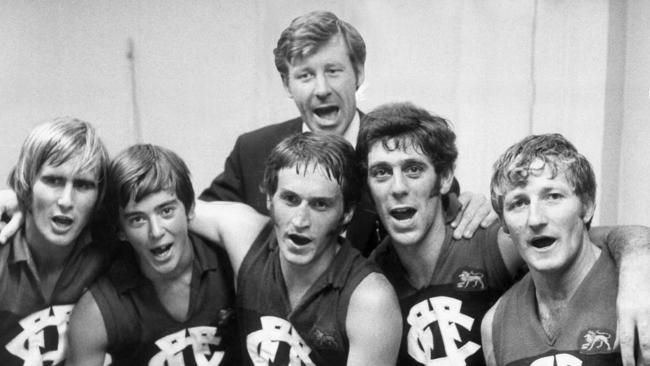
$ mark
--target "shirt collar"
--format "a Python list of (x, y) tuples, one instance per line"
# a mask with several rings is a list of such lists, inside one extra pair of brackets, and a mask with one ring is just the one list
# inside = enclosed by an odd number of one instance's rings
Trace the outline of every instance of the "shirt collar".
[[(353, 268), (350, 263), (355, 260), (356, 256), (352, 254), (353, 249), (349, 241), (341, 236), (337, 239), (340, 246), (329, 266), (321, 276), (316, 281), (312, 286), (314, 288), (323, 288), (330, 285), (336, 288), (342, 288), (347, 280), (349, 271)], [(270, 220), (264, 230), (267, 230), (269, 237), (267, 238), (268, 248), (272, 253), (279, 269), (280, 263), (279, 256), (280, 256), (278, 244), (275, 236), (275, 232), (272, 228), (272, 223)]]
[[(137, 259), (137, 255), (128, 242), (122, 242), (118, 244), (128, 246), (122, 253), (125, 256), (121, 259), (125, 262), (113, 264), (113, 269), (116, 281), (114, 281), (117, 291), (121, 293), (125, 292), (137, 287), (150, 283), (150, 282), (141, 272)], [(207, 271), (216, 270), (219, 266), (219, 262), (214, 251), (209, 251), (207, 245), (218, 245), (213, 243), (209, 244), (205, 243), (203, 239), (193, 233), (189, 233), (190, 241), (194, 251), (193, 268), (193, 276), (197, 273), (202, 274)]]
[[(343, 136), (355, 149), (359, 130), (360, 126), (360, 115), (358, 111), (354, 115), (353, 119), (348, 127), (344, 132)], [(303, 122), (302, 125), (302, 132), (307, 132), (311, 131), (308, 125)]]
[[(27, 262), (33, 265), (33, 258), (25, 236), (24, 227), (16, 233), (13, 238), (11, 243), (13, 255), (9, 259), (9, 264), (14, 264), (20, 262)], [(87, 230), (84, 230), (80, 236), (77, 243), (73, 244), (77, 247), (72, 252), (77, 252), (89, 244), (92, 240), (90, 234)]]

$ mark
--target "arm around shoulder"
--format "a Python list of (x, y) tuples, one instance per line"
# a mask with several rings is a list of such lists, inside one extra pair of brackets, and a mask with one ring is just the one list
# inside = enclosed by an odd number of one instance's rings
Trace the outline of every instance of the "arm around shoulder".
[(650, 286), (647, 281), (650, 275), (650, 228), (643, 226), (619, 226), (613, 227), (591, 228), (590, 237), (597, 245), (604, 240), (619, 270), (619, 284), (617, 298), (617, 333), (624, 365), (632, 365), (637, 364), (650, 365)]
[(381, 273), (371, 273), (358, 286), (351, 297), (346, 319), (346, 329), (350, 343), (350, 347), (347, 366), (376, 365), (395, 365), (401, 339), (402, 329), (402, 323), (399, 305), (396, 294), (388, 281)]
[(261, 215), (253, 208), (245, 204), (234, 202), (224, 202), (218, 201), (208, 202), (196, 200), (195, 215), (190, 221), (190, 230), (222, 246), (227, 252), (236, 274), (239, 267), (254, 240), (269, 220), (267, 216)]
[(483, 351), (487, 366), (497, 366), (494, 351), (492, 328), (495, 311), (499, 301), (497, 301), (490, 309), (486, 314), (483, 319), (481, 325), (481, 335)]
[(104, 321), (98, 306), (90, 291), (86, 291), (75, 307), (71, 315), (68, 332), (69, 346), (69, 354), (65, 365), (80, 366), (102, 366), (107, 353), (108, 343), (108, 339)]

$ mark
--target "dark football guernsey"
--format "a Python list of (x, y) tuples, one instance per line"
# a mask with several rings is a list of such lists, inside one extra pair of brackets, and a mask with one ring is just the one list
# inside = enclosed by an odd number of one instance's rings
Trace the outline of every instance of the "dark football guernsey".
[(616, 324), (617, 275), (613, 261), (606, 252), (602, 251), (600, 256), (574, 294), (563, 318), (561, 331), (551, 340), (547, 336), (538, 318), (534, 284), (529, 273), (501, 298), (494, 315), (492, 333), (496, 364), (516, 366), (522, 365), (545, 366), (613, 366), (622, 364), (620, 350), (614, 347)]
[(341, 240), (341, 247), (329, 267), (306, 293), (299, 304), (292, 311), (290, 304), (280, 266), (278, 247), (272, 224), (268, 223), (260, 233), (247, 254), (239, 270), (237, 302), (242, 336), (247, 348), (248, 360), (245, 364), (294, 365), (346, 365), (349, 348), (349, 343), (345, 328), (347, 310), (351, 295), (359, 283), (368, 275), (378, 270), (346, 241)]
[(224, 250), (190, 233), (194, 254), (188, 314), (186, 321), (178, 321), (171, 316), (160, 302), (152, 283), (142, 275), (136, 261), (136, 255), (129, 246), (111, 267), (108, 275), (101, 277), (91, 289), (94, 298), (98, 305), (106, 327), (108, 342), (108, 352), (112, 357), (113, 365), (149, 365), (153, 366), (176, 365), (239, 365), (241, 350), (236, 323), (232, 268)]
[(511, 277), (505, 266), (498, 247), (497, 236), (499, 226), (495, 224), (486, 229), (478, 229), (471, 239), (454, 240), (452, 236), (453, 230), (447, 225), (445, 229), (445, 239), (431, 279), (427, 287), (419, 289), (414, 288), (409, 281), (406, 272), (393, 248), (389, 237), (381, 243), (371, 257), (379, 266), (396, 290), (399, 299), (404, 325), (401, 345), (397, 365), (486, 365), (481, 347), (480, 326), (483, 316), (512, 282)]
[(67, 340), (66, 336), (70, 314), (74, 306), (84, 291), (108, 267), (109, 257), (105, 246), (91, 241), (89, 235), (82, 235), (70, 255), (52, 293), (49, 301), (44, 299), (32, 256), (22, 231), (14, 236), (9, 244), (0, 247), (0, 345), (0, 365), (6, 366), (21, 365), (62, 365), (65, 359), (67, 350)]

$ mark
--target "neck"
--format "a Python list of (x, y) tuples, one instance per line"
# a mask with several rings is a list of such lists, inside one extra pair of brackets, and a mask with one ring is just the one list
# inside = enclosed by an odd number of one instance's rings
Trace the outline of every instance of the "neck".
[(298, 302), (307, 291), (329, 267), (333, 261), (336, 254), (341, 247), (335, 239), (335, 243), (331, 244), (319, 257), (316, 261), (302, 265), (290, 263), (284, 259), (280, 252), (280, 264), (285, 284), (291, 304), (294, 309)]
[(536, 290), (536, 298), (538, 306), (538, 316), (548, 336), (553, 337), (561, 327), (564, 322), (568, 305), (573, 296), (597, 260), (601, 250), (591, 242), (586, 231), (582, 238), (582, 243), (578, 252), (573, 260), (567, 267), (551, 273), (540, 273), (531, 268), (531, 274)]
[(173, 271), (161, 275), (148, 266), (140, 265), (140, 267), (145, 277), (147, 277), (154, 285), (158, 289), (174, 286), (179, 283), (184, 284), (190, 284), (192, 276), (193, 268), (194, 252), (192, 243), (188, 236), (185, 244), (187, 248), (184, 252), (184, 256), (180, 258), (176, 267)]
[(441, 209), (438, 207), (439, 213), (435, 216), (434, 221), (426, 235), (418, 242), (413, 244), (405, 245), (392, 241), (391, 243), (398, 256), (399, 260), (406, 271), (410, 282), (416, 288), (422, 288), (428, 285), (435, 270), (435, 267), (445, 240), (445, 225)]
[(531, 269), (531, 275), (535, 284), (538, 301), (547, 302), (561, 301), (570, 299), (578, 288), (600, 255), (600, 249), (591, 242), (586, 231), (582, 238), (582, 243), (574, 259), (564, 268), (548, 273), (541, 273)]
[(25, 223), (25, 239), (29, 248), (31, 256), (37, 271), (41, 275), (53, 272), (60, 271), (64, 265), (69, 255), (75, 246), (76, 242), (61, 246), (52, 244), (39, 234), (37, 230), (33, 227), (34, 223), (28, 218)]

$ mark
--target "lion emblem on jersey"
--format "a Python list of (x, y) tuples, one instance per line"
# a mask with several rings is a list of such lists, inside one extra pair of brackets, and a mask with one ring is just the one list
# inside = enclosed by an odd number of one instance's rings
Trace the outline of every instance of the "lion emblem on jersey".
[(581, 337), (580, 346), (580, 352), (584, 354), (604, 353), (608, 353), (612, 351), (611, 341), (613, 338), (612, 332), (607, 330), (599, 329), (588, 329), (582, 333)]
[(471, 268), (467, 267), (469, 268), (464, 268), (458, 271), (456, 275), (458, 281), (456, 284), (456, 288), (463, 290), (478, 291), (486, 289), (485, 274), (483, 271), (476, 269)]

